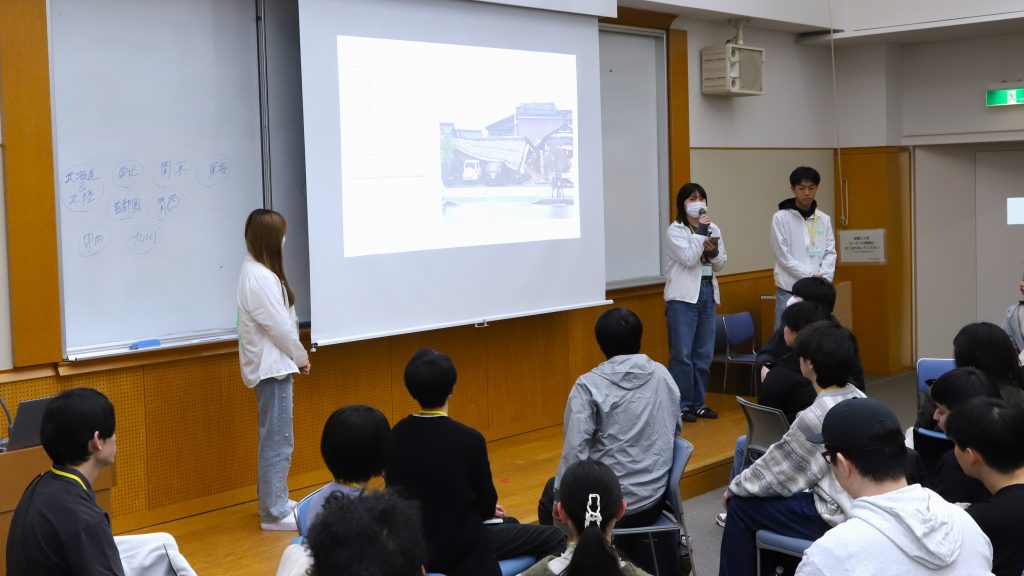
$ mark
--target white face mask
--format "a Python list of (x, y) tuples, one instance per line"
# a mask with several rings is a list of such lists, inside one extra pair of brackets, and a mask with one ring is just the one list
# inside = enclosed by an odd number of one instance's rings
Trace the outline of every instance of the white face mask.
[(707, 207), (706, 203), (702, 202), (694, 202), (686, 205), (686, 211), (687, 215), (693, 218), (699, 218), (701, 210), (707, 211)]
[(797, 296), (792, 296), (787, 300), (786, 304), (786, 308), (796, 303), (801, 302), (802, 302), (802, 298), (801, 298)]

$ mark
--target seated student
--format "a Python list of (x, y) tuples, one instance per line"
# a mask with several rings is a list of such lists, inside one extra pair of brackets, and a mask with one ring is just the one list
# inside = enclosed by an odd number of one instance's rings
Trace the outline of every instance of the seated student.
[[(833, 314), (836, 298), (836, 291), (834, 285), (827, 279), (820, 277), (807, 277), (796, 281), (793, 286), (793, 295), (788, 306), (803, 301), (816, 303), (825, 309), (831, 320), (838, 322)], [(762, 381), (767, 377), (768, 369), (777, 359), (788, 352), (788, 346), (785, 341), (781, 319), (780, 324), (769, 339), (757, 353), (755, 365), (755, 369), (759, 371)], [(865, 391), (863, 370), (858, 348), (854, 368), (851, 373), (851, 383), (861, 390)], [(856, 336), (853, 343), (857, 347)]]
[[(791, 425), (797, 414), (811, 405), (816, 397), (816, 393), (810, 381), (803, 376), (798, 358), (792, 347), (800, 330), (811, 324), (828, 319), (830, 315), (820, 306), (810, 301), (801, 301), (788, 306), (782, 313), (781, 324), (787, 349), (774, 363), (757, 391), (757, 402), (762, 405), (781, 410)], [(747, 435), (742, 435), (736, 439), (733, 464), (729, 478), (730, 483), (744, 468), (744, 455), (747, 445)], [(727, 514), (723, 512), (717, 515), (716, 523), (724, 528)]]
[(612, 531), (617, 521), (621, 520), (628, 506), (620, 488), (620, 484), (613, 470), (603, 463), (593, 460), (583, 460), (571, 464), (563, 474), (560, 486), (560, 501), (555, 504), (555, 516), (570, 529), (570, 544), (564, 553), (559, 556), (547, 556), (519, 576), (648, 576), (648, 574), (631, 563), (621, 560), (610, 540)]
[[(953, 341), (955, 367), (968, 367), (977, 368), (998, 391), (1001, 397), (1009, 404), (1024, 409), (1024, 375), (1015, 348), (1009, 337), (1000, 327), (988, 322), (980, 322), (966, 325), (958, 332)], [(934, 429), (933, 415), (935, 407), (930, 397), (925, 396), (919, 408), (916, 424), (918, 428)]]
[(789, 431), (762, 456), (733, 480), (724, 495), (727, 513), (721, 548), (720, 575), (749, 575), (756, 572), (755, 532), (760, 529), (767, 529), (789, 536), (813, 540), (845, 519), (850, 505), (849, 495), (835, 481), (817, 446), (807, 441), (806, 435), (818, 433), (825, 415), (833, 406), (846, 399), (864, 397), (863, 393), (848, 383), (856, 353), (852, 333), (830, 320), (809, 325), (800, 331), (794, 346), (800, 360), (802, 372), (811, 382), (818, 394), (811, 406), (798, 414)]
[(1017, 576), (1024, 573), (1024, 546), (1021, 546), (1019, 529), (1024, 521), (1024, 444), (1020, 443), (1024, 435), (1024, 411), (1011, 407), (1003, 401), (990, 398), (977, 398), (966, 401), (950, 413), (945, 422), (946, 433), (954, 441), (956, 458), (966, 474), (981, 481), (991, 494), (988, 498), (967, 508), (967, 512), (977, 523), (990, 540), (994, 549), (993, 572), (998, 576)]
[[(929, 394), (936, 406), (934, 416), (939, 430), (944, 430), (948, 414), (963, 402), (978, 397), (998, 398), (999, 394), (980, 371), (973, 368), (958, 368), (943, 375), (932, 384)], [(952, 448), (940, 457), (931, 473), (931, 488), (949, 502), (958, 503), (974, 503), (988, 498), (989, 492), (980, 481), (965, 474), (958, 463)]]
[[(598, 460), (611, 468), (620, 482), (630, 512), (619, 524), (623, 526), (644, 526), (655, 522), (660, 514), (673, 459), (674, 442), (682, 427), (679, 409), (680, 392), (668, 369), (640, 352), (643, 326), (636, 314), (626, 308), (611, 308), (601, 315), (594, 326), (598, 345), (607, 359), (577, 380), (569, 395), (564, 416), (564, 439), (562, 453), (554, 481), (549, 481), (539, 505), (541, 523), (551, 523), (550, 510), (561, 483), (562, 476), (571, 465), (589, 459)], [(640, 560), (649, 571), (654, 571), (649, 552), (640, 557), (640, 551), (647, 551), (647, 544), (634, 537), (620, 544)], [(675, 542), (658, 545), (665, 550), (665, 558), (675, 552)]]
[(457, 378), (456, 369), (448, 356), (434, 350), (422, 349), (413, 355), (405, 369), (404, 378), (407, 389), (421, 407), (421, 411), (398, 422), (392, 432), (393, 445), (385, 476), (388, 487), (421, 504), (423, 527), (428, 547), (427, 571), (444, 573), (448, 576), (492, 576), (500, 573), (496, 560), (523, 555), (541, 556), (561, 552), (565, 547), (565, 540), (560, 530), (552, 526), (522, 525), (511, 520), (484, 526), (484, 521), (504, 518), (504, 509), (497, 505), (497, 496), (492, 480), (485, 441), (479, 432), (448, 417), (448, 403)]
[(320, 448), (322, 457), (335, 480), (317, 491), (310, 499), (306, 514), (309, 527), (313, 524), (328, 496), (337, 492), (349, 497), (359, 496), (364, 493), (370, 480), (383, 474), (387, 461), (391, 440), (391, 429), (385, 416), (378, 409), (365, 405), (352, 405), (338, 409), (328, 417), (323, 429)]
[(179, 552), (171, 535), (159, 533), (113, 538), (108, 514), (97, 503), (92, 486), (101, 471), (114, 463), (117, 448), (114, 407), (106, 396), (94, 389), (76, 388), (64, 391), (49, 403), (42, 418), (40, 435), (43, 448), (52, 461), (52, 467), (34, 480), (25, 490), (12, 517), (7, 543), (7, 575), (14, 576), (161, 574), (195, 574)]
[(808, 439), (826, 448), (819, 456), (827, 461), (832, 475), (854, 500), (845, 521), (830, 530), (808, 548), (796, 572), (797, 576), (810, 576), (841, 573), (850, 575), (989, 574), (992, 566), (992, 548), (984, 534), (966, 512), (919, 485), (908, 485), (905, 477), (906, 449), (900, 424), (894, 413), (882, 402), (871, 399), (852, 399), (837, 404), (826, 415), (820, 431)]
[(1024, 359), (1024, 279), (1018, 284), (1022, 299), (1010, 306), (1007, 310), (1003, 328), (1010, 338), (1018, 352), (1021, 353), (1020, 358)]
[[(402, 499), (386, 490), (367, 494), (359, 499), (332, 494), (326, 501), (319, 520), (310, 530), (308, 544), (312, 558), (311, 576), (363, 575), (386, 576), (422, 576), (427, 555), (421, 528), (421, 519), (416, 503)], [(307, 572), (292, 572), (296, 576)]]

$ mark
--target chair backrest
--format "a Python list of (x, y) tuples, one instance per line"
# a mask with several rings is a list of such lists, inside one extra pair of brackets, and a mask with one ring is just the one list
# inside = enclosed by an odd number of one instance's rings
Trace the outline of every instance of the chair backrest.
[(764, 453), (773, 444), (779, 440), (789, 429), (790, 425), (784, 413), (780, 410), (751, 402), (737, 396), (736, 400), (741, 406), (748, 423), (748, 432), (747, 436), (748, 450)]
[(305, 536), (309, 527), (309, 522), (308, 513), (311, 502), (314, 495), (324, 488), (323, 487), (309, 494), (298, 502), (294, 509), (294, 515), (299, 533), (301, 536)]
[(725, 352), (727, 349), (727, 340), (724, 315), (716, 315), (715, 322), (715, 336), (714, 353), (717, 354), (721, 352)]
[(680, 481), (690, 458), (693, 452), (693, 445), (688, 441), (680, 437), (676, 437), (674, 442), (673, 453), (673, 461), (671, 466), (667, 496), (668, 503), (671, 510), (676, 519), (681, 522), (682, 506), (682, 502), (680, 494)]
[(753, 349), (754, 326), (751, 314), (747, 310), (739, 313), (724, 315), (723, 319), (725, 327), (726, 336), (729, 346), (737, 346), (746, 342), (751, 341)]
[(926, 358), (922, 358), (917, 361), (916, 369), (917, 375), (918, 391), (922, 393), (928, 393), (928, 388), (927, 381), (938, 378), (944, 374), (955, 369), (955, 363), (953, 359)]

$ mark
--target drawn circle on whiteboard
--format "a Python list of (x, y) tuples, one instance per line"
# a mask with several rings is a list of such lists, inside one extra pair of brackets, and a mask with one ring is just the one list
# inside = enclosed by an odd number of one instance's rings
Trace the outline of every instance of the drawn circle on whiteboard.
[(167, 190), (158, 192), (150, 203), (150, 215), (155, 219), (162, 221), (168, 220), (181, 210), (184, 204), (185, 198), (184, 194), (179, 191)]
[(162, 229), (158, 226), (151, 225), (138, 228), (129, 234), (127, 247), (130, 252), (137, 254), (144, 254), (153, 250), (159, 246), (162, 241)]
[(94, 256), (104, 251), (111, 241), (111, 231), (105, 226), (100, 225), (91, 227), (78, 236), (76, 243), (76, 247), (80, 256), (85, 257), (89, 257)]
[(94, 167), (86, 165), (76, 165), (62, 171), (60, 177), (60, 192), (62, 204), (69, 210), (76, 212), (86, 212), (99, 205), (102, 198), (104, 188), (103, 183)]
[(155, 170), (153, 174), (153, 180), (156, 185), (162, 188), (168, 188), (182, 183), (192, 178), (194, 169), (190, 158), (183, 154), (174, 153), (163, 155), (158, 159)]
[(112, 172), (111, 177), (114, 184), (121, 187), (126, 188), (130, 187), (137, 183), (143, 176), (144, 170), (142, 164), (136, 161), (130, 160), (117, 163)]
[(122, 190), (123, 193), (116, 196), (109, 201), (106, 205), (107, 217), (114, 220), (128, 220), (134, 218), (143, 212), (144, 204), (143, 200), (137, 194), (130, 190)]
[(197, 168), (196, 173), (197, 182), (207, 187), (213, 187), (221, 183), (229, 177), (231, 169), (231, 165), (230, 158), (223, 154), (214, 154), (204, 159)]

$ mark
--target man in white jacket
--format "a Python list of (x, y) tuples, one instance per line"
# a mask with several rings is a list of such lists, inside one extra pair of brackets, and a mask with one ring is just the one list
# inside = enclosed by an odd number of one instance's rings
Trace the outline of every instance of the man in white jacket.
[(815, 276), (823, 277), (831, 282), (834, 276), (836, 261), (835, 242), (830, 217), (818, 208), (815, 198), (821, 175), (814, 168), (802, 166), (795, 169), (790, 176), (790, 183), (794, 196), (779, 203), (779, 210), (773, 215), (771, 229), (771, 244), (775, 257), (774, 278), (777, 289), (776, 300), (775, 329), (779, 327), (782, 312), (792, 295), (792, 286), (798, 279)]
[(838, 482), (855, 499), (846, 521), (830, 530), (807, 549), (796, 572), (797, 576), (810, 576), (841, 573), (849, 575), (895, 574), (906, 575), (929, 574), (991, 574), (993, 555), (991, 543), (975, 522), (965, 511), (918, 484), (908, 486), (906, 480), (906, 450), (900, 424), (893, 411), (877, 399), (860, 398), (843, 401), (832, 408), (825, 417), (820, 434), (808, 436), (809, 441), (824, 445), (822, 456), (827, 460)]

